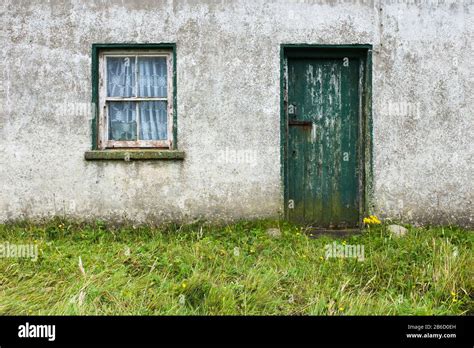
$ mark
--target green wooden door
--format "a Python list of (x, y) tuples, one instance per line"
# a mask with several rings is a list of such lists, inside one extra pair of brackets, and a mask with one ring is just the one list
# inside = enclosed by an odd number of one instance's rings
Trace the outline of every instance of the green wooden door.
[(339, 57), (341, 58), (288, 58), (287, 67), (287, 105), (286, 109), (288, 124), (287, 164), (288, 176), (288, 216), (291, 221), (323, 228), (349, 228), (359, 226), (359, 186), (358, 165), (359, 111), (360, 99), (359, 90), (360, 60), (356, 58)]

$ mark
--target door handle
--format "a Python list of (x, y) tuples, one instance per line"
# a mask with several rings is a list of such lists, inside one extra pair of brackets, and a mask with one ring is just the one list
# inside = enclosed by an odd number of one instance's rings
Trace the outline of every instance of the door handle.
[(288, 123), (289, 123), (290, 126), (310, 127), (312, 127), (313, 123), (312, 121), (306, 121), (290, 119)]

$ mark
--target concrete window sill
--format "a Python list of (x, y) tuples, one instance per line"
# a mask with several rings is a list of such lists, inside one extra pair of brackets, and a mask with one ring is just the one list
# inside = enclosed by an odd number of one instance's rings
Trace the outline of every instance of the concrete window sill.
[(120, 160), (124, 161), (139, 160), (184, 160), (184, 152), (176, 150), (165, 150), (161, 149), (159, 150), (93, 150), (85, 152), (85, 160)]

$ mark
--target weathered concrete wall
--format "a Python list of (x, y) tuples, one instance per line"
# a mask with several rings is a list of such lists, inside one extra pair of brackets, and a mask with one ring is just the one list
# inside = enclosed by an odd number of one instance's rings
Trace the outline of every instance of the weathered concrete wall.
[[(0, 63), (0, 148), (0, 220), (66, 215), (81, 218), (127, 218), (139, 222), (154, 219), (277, 217), (283, 205), (280, 169), (279, 51), (281, 43), (312, 43), (327, 44), (370, 43), (374, 45), (373, 88), (374, 145), (374, 212), (383, 216), (418, 222), (473, 224), (473, 118), (474, 100), (473, 67), (474, 7), (471, 1), (437, 0), (345, 1), (341, 0), (247, 1), (190, 0), (146, 1), (119, 0), (33, 1), (4, 0), (0, 5), (2, 55)], [(80, 109), (91, 100), (91, 43), (175, 42), (177, 46), (178, 134), (179, 149), (186, 151), (186, 161), (120, 162), (85, 162), (83, 153), (91, 147), (90, 113)], [(248, 164), (222, 160), (220, 151), (242, 150), (243, 146), (253, 153)]]

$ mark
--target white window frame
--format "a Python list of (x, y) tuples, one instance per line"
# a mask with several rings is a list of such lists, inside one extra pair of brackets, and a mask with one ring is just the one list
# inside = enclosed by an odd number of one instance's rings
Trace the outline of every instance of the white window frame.
[[(99, 139), (98, 145), (99, 149), (130, 148), (164, 148), (171, 149), (173, 145), (173, 102), (174, 98), (173, 91), (173, 52), (169, 49), (145, 49), (141, 50), (133, 49), (122, 49), (120, 50), (104, 50), (99, 53), (99, 116), (98, 120), (99, 132), (98, 131)], [(128, 57), (134, 56), (137, 63), (137, 57), (165, 57), (167, 65), (167, 97), (163, 98), (155, 97), (107, 97), (107, 70), (106, 61), (107, 57)], [(128, 141), (112, 140), (108, 139), (109, 132), (108, 111), (108, 107), (107, 103), (113, 101), (127, 101), (131, 102), (148, 101), (167, 101), (167, 140), (139, 140), (140, 128), (140, 120), (137, 103), (136, 121), (137, 123), (137, 141)], [(137, 87), (138, 85), (138, 63), (135, 69), (135, 81)]]

